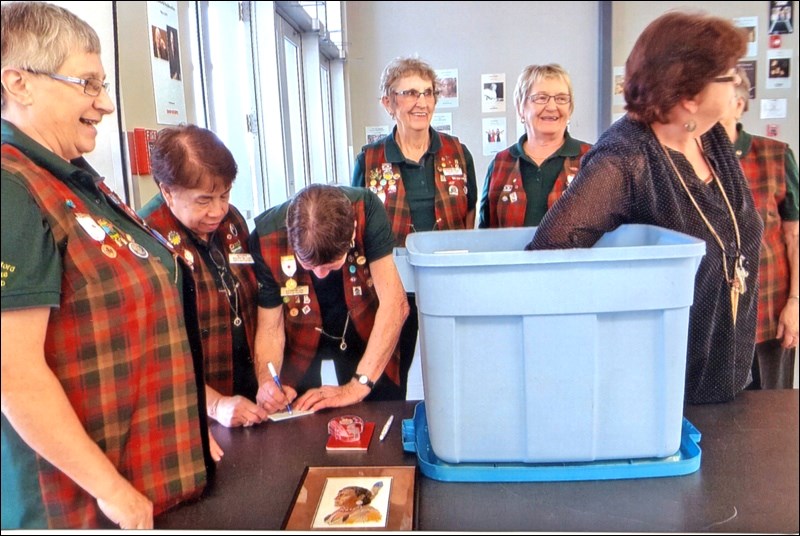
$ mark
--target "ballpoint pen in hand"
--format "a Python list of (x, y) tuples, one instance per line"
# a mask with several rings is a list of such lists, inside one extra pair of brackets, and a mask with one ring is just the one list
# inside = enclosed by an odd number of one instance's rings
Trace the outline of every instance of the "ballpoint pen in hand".
[[(283, 391), (282, 385), (279, 378), (277, 373), (272, 363), (269, 361), (268, 366), (269, 370), (277, 387), (282, 391)], [(286, 409), (289, 414), (293, 413), (291, 406), (288, 402), (286, 408)]]

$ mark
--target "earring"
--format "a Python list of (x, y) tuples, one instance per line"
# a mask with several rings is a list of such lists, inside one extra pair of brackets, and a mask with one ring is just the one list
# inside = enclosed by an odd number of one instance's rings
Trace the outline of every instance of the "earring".
[(351, 249), (355, 248), (355, 244), (354, 240), (351, 240), (350, 245), (350, 249)]
[(693, 132), (696, 130), (697, 126), (696, 122), (694, 120), (690, 119), (683, 125), (687, 132)]

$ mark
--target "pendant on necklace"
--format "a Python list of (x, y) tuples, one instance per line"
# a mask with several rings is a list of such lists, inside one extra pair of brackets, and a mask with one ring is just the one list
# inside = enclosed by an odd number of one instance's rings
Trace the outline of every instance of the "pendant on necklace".
[(242, 322), (241, 318), (237, 316), (234, 320), (233, 323), (234, 325), (238, 327), (239, 326), (243, 323)]
[(746, 277), (750, 274), (744, 269), (743, 262), (744, 257), (742, 255), (738, 255), (734, 267), (734, 276), (731, 282), (731, 303), (733, 323), (735, 327), (738, 311), (738, 304), (740, 295), (745, 293), (747, 289), (746, 284)]
[(747, 290), (746, 279), (749, 274), (745, 269), (743, 264), (744, 256), (739, 255), (735, 264), (734, 268), (735, 278), (739, 285), (739, 294), (745, 294)]
[(737, 285), (738, 281), (735, 281), (731, 286), (731, 301), (732, 315), (733, 325), (735, 326), (737, 318), (738, 308), (738, 304), (740, 293)]
[(343, 337), (341, 343), (339, 346), (341, 351), (346, 351), (347, 347), (347, 345)]

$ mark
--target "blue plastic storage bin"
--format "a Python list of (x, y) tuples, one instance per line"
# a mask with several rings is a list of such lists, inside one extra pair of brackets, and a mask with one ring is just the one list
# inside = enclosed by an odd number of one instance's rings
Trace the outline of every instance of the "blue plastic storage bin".
[(695, 273), (706, 247), (700, 239), (654, 226), (625, 225), (606, 235), (593, 248), (523, 252), (536, 228), (424, 232), (408, 235), (407, 250), (397, 250), (395, 258), (408, 291), (416, 291), (426, 412), (431, 450), (444, 462), (565, 462), (672, 456), (680, 448), (689, 309), (693, 300)]

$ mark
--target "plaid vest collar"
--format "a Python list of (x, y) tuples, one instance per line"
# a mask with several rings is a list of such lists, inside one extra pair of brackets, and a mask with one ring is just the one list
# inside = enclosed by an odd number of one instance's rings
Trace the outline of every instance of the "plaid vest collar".
[[(51, 311), (45, 343), (45, 356), (87, 432), (126, 479), (153, 502), (156, 514), (202, 492), (206, 477), (200, 421), (205, 412), (200, 412), (195, 372), (184, 323), (180, 291), (153, 255), (143, 258), (142, 248), (113, 230), (104, 230), (102, 221), (66, 185), (9, 145), (2, 145), (3, 169), (12, 171), (23, 180), (48, 221), (56, 243), (64, 246), (61, 251), (64, 270), (60, 308)], [(97, 528), (99, 511), (95, 499), (43, 458), (38, 459), (38, 478), (49, 528)]]
[(781, 142), (758, 136), (749, 136), (749, 148), (741, 154), (737, 151), (744, 175), (747, 179), (753, 196), (755, 206), (764, 223), (764, 227), (759, 266), (759, 286), (758, 321), (755, 342), (761, 342), (773, 339), (777, 336), (778, 319), (787, 302), (789, 291), (789, 269), (786, 245), (783, 239), (782, 224), (779, 208), (785, 199), (786, 193), (785, 153), (788, 146)]
[[(196, 286), (196, 306), (204, 357), (204, 375), (206, 383), (225, 396), (233, 395), (233, 371), (231, 317), (230, 304), (224, 290), (218, 289), (213, 273), (204, 261), (197, 241), (172, 213), (166, 203), (162, 202), (146, 220), (149, 225), (164, 236), (167, 240), (193, 268), (193, 276)], [(238, 285), (238, 296), (239, 314), (244, 324), (248, 347), (252, 353), (256, 328), (257, 285), (252, 264), (228, 263), (228, 267)], [(246, 254), (248, 250), (248, 225), (232, 205), (214, 235), (223, 246), (223, 252), (229, 260), (231, 254)]]
[[(516, 145), (498, 153), (495, 159), (489, 187), (490, 219), (490, 228), (505, 227), (520, 227), (524, 225), (527, 205), (527, 198), (520, 170), (520, 156), (515, 149)], [(588, 144), (581, 143), (579, 155), (565, 157), (563, 167), (556, 180), (551, 191), (548, 195), (547, 203), (548, 209), (559, 199), (579, 170), (581, 157), (592, 147)]]
[[(433, 133), (440, 138), (441, 147), (435, 154), (434, 172), (435, 196), (434, 202), (437, 230), (465, 229), (468, 210), (466, 163), (462, 147), (457, 138), (439, 133)], [(398, 246), (404, 247), (407, 236), (413, 231), (410, 213), (399, 165), (387, 161), (385, 144), (365, 147), (365, 183), (368, 189), (377, 194), (386, 208)]]
[[(277, 231), (259, 238), (260, 249), (265, 262), (282, 290), (284, 323), (286, 335), (284, 350), (284, 360), (281, 372), (282, 381), (291, 386), (297, 386), (316, 356), (321, 333), (315, 328), (322, 327), (322, 316), (310, 273), (298, 263), (289, 244), (285, 227)], [(366, 220), (363, 202), (355, 202), (354, 206), (357, 220), (355, 246), (348, 254), (342, 273), (345, 300), (352, 324), (363, 341), (368, 341), (374, 325), (375, 317), (379, 303), (364, 252), (364, 232)], [(384, 372), (390, 380), (399, 385), (399, 352), (396, 348)]]

